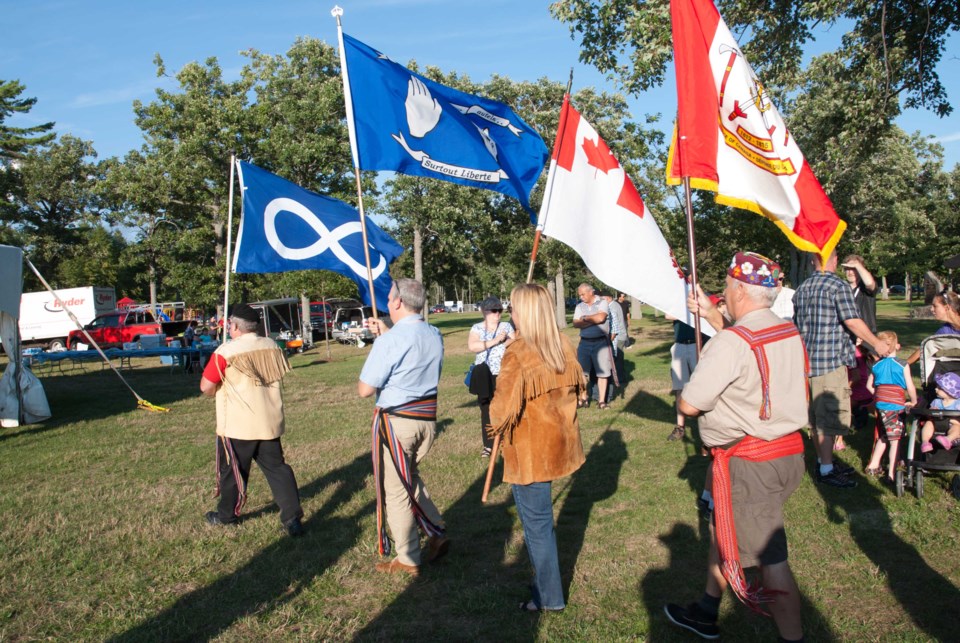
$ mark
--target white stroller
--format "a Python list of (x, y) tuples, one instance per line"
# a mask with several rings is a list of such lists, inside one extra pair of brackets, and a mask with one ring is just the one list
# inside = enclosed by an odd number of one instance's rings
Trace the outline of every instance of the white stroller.
[(930, 402), (936, 398), (936, 386), (933, 376), (947, 372), (960, 372), (960, 335), (934, 335), (922, 341), (920, 364), (922, 380), (923, 401), (910, 412), (911, 417), (906, 456), (903, 469), (897, 469), (895, 481), (896, 495), (902, 497), (905, 487), (913, 488), (918, 498), (923, 496), (923, 477), (936, 472), (956, 472), (951, 481), (951, 493), (960, 500), (960, 448), (938, 449), (929, 453), (918, 453), (919, 430), (927, 420), (934, 420), (936, 434), (945, 433), (950, 419), (960, 420), (960, 411), (948, 411), (929, 408)]

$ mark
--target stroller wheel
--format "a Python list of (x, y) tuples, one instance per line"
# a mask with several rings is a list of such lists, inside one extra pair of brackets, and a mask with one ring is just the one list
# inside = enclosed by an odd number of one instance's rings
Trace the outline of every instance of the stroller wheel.
[(915, 488), (916, 495), (918, 499), (923, 498), (923, 470), (918, 469), (916, 473)]
[(951, 492), (955, 499), (960, 500), (960, 474), (955, 474), (951, 481)]
[(898, 469), (895, 474), (895, 493), (898, 498), (903, 496), (904, 490), (904, 473), (902, 469)]

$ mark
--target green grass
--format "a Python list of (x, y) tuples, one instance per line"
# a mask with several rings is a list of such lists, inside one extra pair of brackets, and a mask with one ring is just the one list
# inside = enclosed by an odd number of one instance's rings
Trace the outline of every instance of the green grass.
[[(708, 466), (694, 442), (667, 443), (673, 420), (668, 371), (670, 324), (647, 316), (633, 326), (639, 342), (625, 354), (633, 380), (610, 412), (588, 409), (580, 415), (587, 462), (574, 476), (554, 483), (560, 561), (570, 603), (562, 614), (520, 615), (514, 605), (526, 597), (530, 572), (508, 486), (496, 483), (487, 506), (479, 502), (486, 462), (480, 459), (479, 411), (461, 382), (470, 359), (466, 335), (477, 314), (432, 316), (448, 347), (440, 398), (439, 436), (421, 471), (445, 517), (453, 543), (449, 556), (416, 579), (377, 576), (369, 442), (370, 401), (356, 398), (356, 380), (367, 352), (350, 347), (318, 348), (292, 359), (294, 369), (285, 382), (288, 432), (283, 442), (301, 488), (307, 535), (295, 542), (283, 536), (262, 474), (252, 473), (244, 522), (235, 530), (209, 528), (201, 518), (213, 506), (214, 404), (197, 393), (198, 376), (178, 374), (145, 359), (124, 376), (146, 400), (171, 409), (166, 415), (135, 410), (135, 400), (111, 372), (95, 367), (42, 377), (55, 417), (47, 423), (0, 431), (0, 640), (255, 640), (688, 641), (692, 638), (668, 625), (661, 604), (694, 600), (702, 593), (707, 533), (693, 505)], [(960, 563), (955, 547), (960, 531), (960, 505), (948, 494), (948, 477), (928, 478), (923, 499), (898, 498), (881, 484), (863, 479), (853, 491), (818, 488), (807, 478), (786, 506), (791, 562), (802, 591), (808, 641), (910, 641), (955, 639)], [(725, 596), (719, 623), (727, 640), (775, 640), (775, 627)], [(937, 324), (908, 320), (903, 302), (881, 302), (879, 325), (899, 332), (906, 353)], [(863, 430), (851, 438), (845, 460), (862, 469), (873, 437)]]

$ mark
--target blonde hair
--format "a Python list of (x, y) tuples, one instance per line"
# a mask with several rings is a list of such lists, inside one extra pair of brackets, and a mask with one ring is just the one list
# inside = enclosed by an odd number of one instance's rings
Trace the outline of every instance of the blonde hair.
[(886, 342), (893, 348), (897, 346), (898, 342), (898, 337), (896, 332), (892, 331), (879, 331), (876, 336), (882, 341)]
[(527, 283), (518, 285), (513, 289), (510, 296), (512, 316), (519, 335), (536, 351), (544, 362), (558, 374), (565, 372), (566, 362), (560, 335), (553, 311), (553, 301), (546, 289), (539, 284)]

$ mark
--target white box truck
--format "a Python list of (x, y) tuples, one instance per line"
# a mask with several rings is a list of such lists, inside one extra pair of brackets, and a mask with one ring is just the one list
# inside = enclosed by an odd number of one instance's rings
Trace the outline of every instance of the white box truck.
[(76, 326), (62, 307), (67, 306), (83, 326), (89, 323), (99, 314), (114, 311), (116, 307), (116, 295), (113, 287), (81, 287), (77, 288), (55, 290), (57, 297), (52, 296), (49, 291), (23, 293), (21, 299), (19, 326), (23, 346), (42, 346), (50, 350), (63, 350), (67, 348), (67, 336)]

